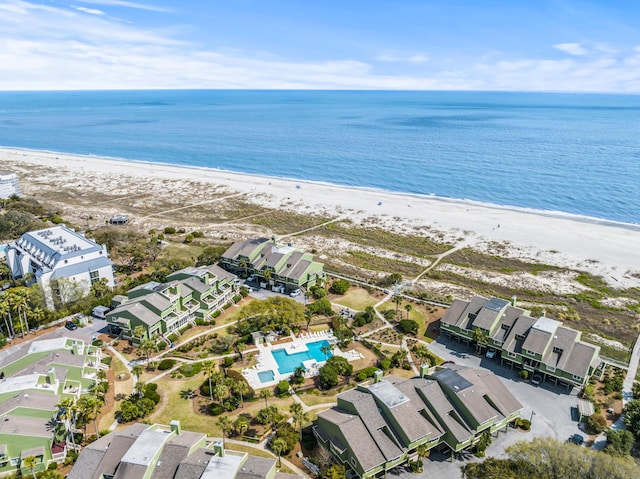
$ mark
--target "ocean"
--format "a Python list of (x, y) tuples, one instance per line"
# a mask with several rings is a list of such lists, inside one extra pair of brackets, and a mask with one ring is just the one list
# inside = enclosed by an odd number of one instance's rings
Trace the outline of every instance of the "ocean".
[(240, 172), (422, 194), (545, 211), (561, 212), (640, 225), (640, 96), (542, 93), (329, 91), (257, 91), (179, 90), (169, 91), (4, 92), (0, 92), (0, 145), (4, 146), (224, 169)]

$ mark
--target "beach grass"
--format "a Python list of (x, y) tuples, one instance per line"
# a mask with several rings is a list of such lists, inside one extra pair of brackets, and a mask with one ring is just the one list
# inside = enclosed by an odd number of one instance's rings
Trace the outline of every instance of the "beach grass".
[(436, 242), (425, 236), (410, 234), (403, 234), (395, 232), (376, 226), (360, 226), (352, 223), (351, 221), (343, 220), (343, 221), (326, 225), (317, 230), (318, 233), (328, 237), (339, 237), (357, 244), (366, 245), (413, 256), (420, 257), (431, 257), (443, 253), (452, 247), (452, 245), (444, 242), (440, 243)]
[(276, 234), (282, 235), (286, 234), (288, 235), (315, 227), (319, 227), (325, 223), (335, 218), (309, 214), (309, 215), (296, 213), (284, 210), (272, 210), (269, 212), (253, 218), (249, 221), (253, 224), (263, 226), (269, 228)]
[(399, 273), (406, 277), (414, 277), (420, 274), (426, 268), (413, 262), (397, 260), (361, 251), (351, 250), (342, 256), (343, 261), (356, 267), (374, 271), (387, 272), (391, 271)]
[(366, 289), (352, 286), (344, 295), (340, 296), (333, 295), (329, 296), (330, 301), (334, 302), (352, 309), (360, 311), (364, 310), (368, 306), (373, 306), (380, 300), (369, 293)]

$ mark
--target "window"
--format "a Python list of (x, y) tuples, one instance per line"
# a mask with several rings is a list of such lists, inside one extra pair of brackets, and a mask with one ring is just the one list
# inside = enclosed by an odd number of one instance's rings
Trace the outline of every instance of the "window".
[(99, 273), (98, 271), (90, 271), (90, 281), (92, 285), (97, 282), (98, 282), (100, 278)]
[(525, 337), (524, 336), (520, 334), (516, 334), (515, 336), (516, 340), (524, 341), (525, 339)]
[(20, 458), (18, 457), (14, 458), (11, 458), (11, 460), (10, 462), (12, 466), (17, 466), (20, 462)]
[(512, 352), (507, 352), (507, 356), (513, 358), (515, 358), (517, 356), (516, 353)]
[(574, 380), (578, 381), (582, 381), (582, 377), (574, 374), (573, 377)]
[(552, 366), (548, 365), (547, 364), (546, 369), (551, 372), (555, 372), (556, 370), (556, 368)]
[(355, 467), (357, 467), (357, 462), (353, 456), (351, 459), (352, 466), (353, 465)]
[(563, 353), (563, 349), (556, 347), (554, 347), (553, 350), (553, 352), (557, 354), (561, 354)]

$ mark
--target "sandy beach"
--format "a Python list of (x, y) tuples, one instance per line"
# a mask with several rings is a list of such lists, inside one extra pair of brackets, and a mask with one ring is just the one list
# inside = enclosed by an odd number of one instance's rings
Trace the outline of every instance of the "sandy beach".
[[(598, 220), (560, 213), (534, 211), (474, 203), (466, 201), (339, 186), (328, 184), (241, 174), (213, 169), (188, 167), (45, 152), (4, 148), (0, 152), (0, 166), (18, 172), (24, 194), (34, 196), (43, 185), (74, 185), (76, 189), (102, 188), (126, 196), (130, 192), (126, 186), (130, 181), (145, 185), (149, 195), (180, 194), (185, 205), (198, 203), (198, 189), (214, 191), (219, 195), (244, 194), (244, 199), (263, 206), (351, 219), (355, 222), (372, 222), (396, 231), (409, 231), (482, 251), (585, 271), (602, 276), (614, 287), (625, 288), (640, 285), (640, 226)], [(117, 210), (110, 211), (104, 204), (104, 215), (115, 214)]]

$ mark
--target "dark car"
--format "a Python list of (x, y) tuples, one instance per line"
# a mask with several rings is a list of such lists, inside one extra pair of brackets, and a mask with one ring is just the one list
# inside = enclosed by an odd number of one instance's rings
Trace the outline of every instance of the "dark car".
[(584, 442), (584, 438), (582, 435), (578, 434), (573, 434), (569, 439), (569, 441), (577, 445), (582, 445)]
[(73, 322), (71, 321), (67, 321), (65, 324), (65, 328), (72, 331), (72, 330), (76, 330), (78, 326)]

